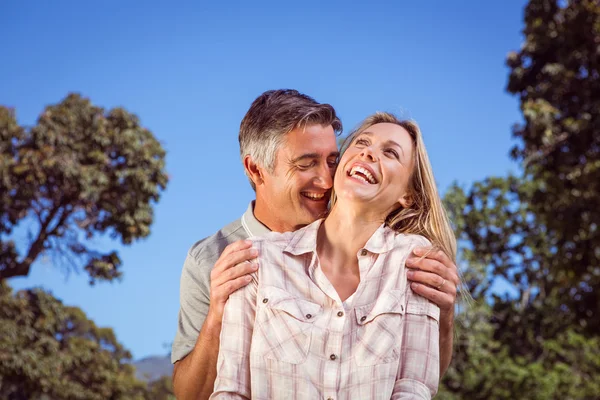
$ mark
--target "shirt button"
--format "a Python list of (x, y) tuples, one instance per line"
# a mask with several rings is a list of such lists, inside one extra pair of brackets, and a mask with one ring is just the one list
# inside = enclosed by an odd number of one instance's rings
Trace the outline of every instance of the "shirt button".
[(364, 249), (361, 251), (361, 255), (363, 256), (366, 256), (368, 253), (366, 249)]
[(307, 319), (311, 319), (312, 317), (312, 315), (311, 314), (307, 314), (306, 317)]
[(330, 357), (331, 360), (336, 360), (337, 358), (338, 357), (334, 354), (331, 354)]
[(339, 311), (337, 314), (338, 317), (341, 317), (345, 314), (341, 311)]
[(261, 301), (266, 304), (267, 302), (268, 304), (268, 298), (265, 298)]
[(366, 320), (366, 316), (362, 316), (360, 319), (361, 322), (364, 322)]

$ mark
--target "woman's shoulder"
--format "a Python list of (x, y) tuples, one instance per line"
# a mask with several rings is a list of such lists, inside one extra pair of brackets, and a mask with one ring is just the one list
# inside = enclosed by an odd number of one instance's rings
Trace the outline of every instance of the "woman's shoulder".
[(428, 247), (432, 246), (432, 242), (424, 236), (417, 234), (411, 234), (397, 233), (395, 237), (394, 244), (394, 248), (409, 248), (411, 249), (417, 247)]

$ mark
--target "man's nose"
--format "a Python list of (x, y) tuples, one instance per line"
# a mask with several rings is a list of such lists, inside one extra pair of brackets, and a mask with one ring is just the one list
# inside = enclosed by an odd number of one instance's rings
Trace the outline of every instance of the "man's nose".
[(315, 183), (321, 188), (328, 190), (333, 186), (333, 177), (336, 170), (331, 168), (325, 163), (319, 168), (317, 177), (315, 179)]

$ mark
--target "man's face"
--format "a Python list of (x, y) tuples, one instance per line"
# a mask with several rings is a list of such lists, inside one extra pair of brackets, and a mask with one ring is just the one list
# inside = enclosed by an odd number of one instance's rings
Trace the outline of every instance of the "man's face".
[(272, 173), (264, 171), (264, 182), (260, 190), (261, 199), (268, 205), (272, 220), (268, 223), (274, 230), (283, 231), (295, 230), (312, 222), (325, 215), (330, 197), (338, 155), (335, 132), (331, 126), (313, 125), (294, 129), (285, 138), (277, 153), (275, 168)]

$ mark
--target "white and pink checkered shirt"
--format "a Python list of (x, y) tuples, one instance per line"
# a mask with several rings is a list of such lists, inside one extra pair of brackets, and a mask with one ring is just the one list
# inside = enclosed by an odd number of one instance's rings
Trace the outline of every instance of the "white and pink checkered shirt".
[(283, 234), (275, 233), (252, 240), (259, 253), (259, 269), (251, 283), (231, 296), (225, 308), (214, 392), (211, 399), (346, 399), (429, 399), (436, 394), (439, 380), (439, 308), (424, 298), (415, 294), (407, 283), (405, 260), (414, 247), (431, 245), (422, 236), (398, 234), (382, 225), (358, 253), (360, 280), (357, 291), (343, 303), (321, 269), (316, 252), (316, 241), (320, 220), (300, 230)]

